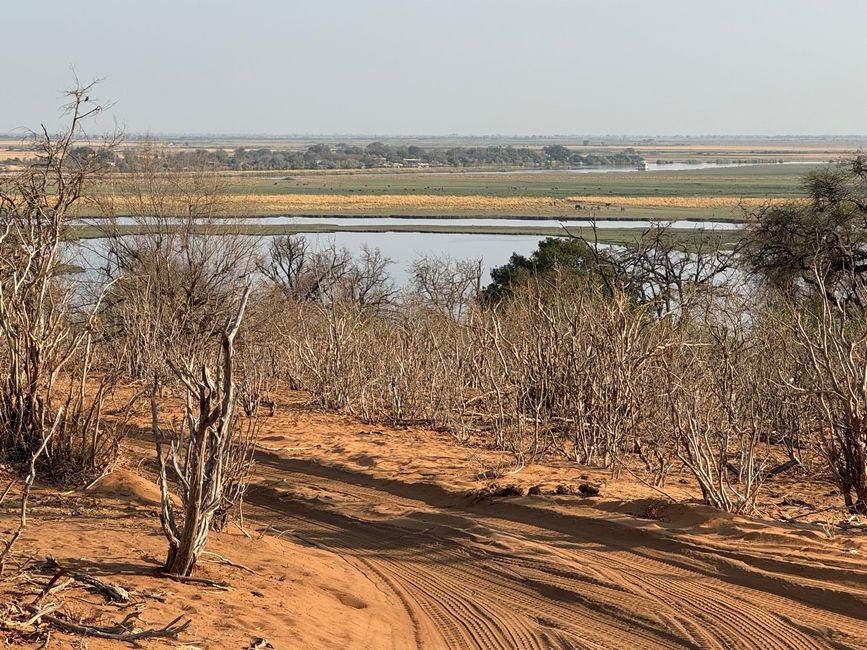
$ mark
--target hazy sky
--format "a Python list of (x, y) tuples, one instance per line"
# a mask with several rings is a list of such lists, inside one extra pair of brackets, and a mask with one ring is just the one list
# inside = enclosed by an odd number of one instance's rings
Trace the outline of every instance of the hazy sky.
[(111, 114), (129, 131), (159, 133), (560, 134), (860, 134), (867, 132), (867, 48), (867, 0), (854, 0), (228, 0), (8, 0), (0, 5), (4, 59), (0, 97), (0, 132), (56, 121), (60, 91), (69, 85), (72, 65), (83, 80), (104, 79), (96, 95), (117, 102)]

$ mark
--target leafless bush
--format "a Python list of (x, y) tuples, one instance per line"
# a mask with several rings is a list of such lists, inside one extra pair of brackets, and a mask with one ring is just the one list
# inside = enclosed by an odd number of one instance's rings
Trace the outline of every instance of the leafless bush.
[(555, 450), (579, 462), (613, 467), (618, 456), (632, 449), (642, 427), (646, 388), (653, 385), (647, 374), (650, 362), (665, 343), (659, 336), (665, 325), (650, 316), (649, 308), (631, 305), (628, 296), (619, 291), (610, 299), (602, 288), (589, 285), (563, 292), (556, 278), (546, 286), (528, 286), (524, 291), (514, 293), (511, 301), (478, 320), (480, 338), (475, 347), (492, 352), (477, 358), (477, 382), (481, 391), (474, 402), (482, 420), (493, 423), (496, 442), (524, 458)]
[(419, 298), (421, 303), (442, 311), (460, 320), (467, 315), (481, 293), (481, 260), (460, 260), (445, 256), (425, 255), (414, 260), (410, 267), (410, 291)]
[[(608, 283), (561, 282), (556, 274), (512, 291), (509, 300), (494, 308), (474, 303), (459, 309), (443, 309), (443, 303), (424, 290), (413, 292), (386, 314), (368, 312), (351, 303), (333, 302), (327, 306), (294, 304), (293, 327), (285, 331), (287, 358), (299, 386), (309, 390), (322, 407), (348, 410), (370, 420), (423, 423), (452, 430), (463, 440), (469, 432), (487, 436), (492, 444), (513, 454), (518, 466), (550, 453), (618, 472), (636, 457), (659, 487), (674, 467), (682, 465), (694, 475), (707, 503), (730, 511), (752, 512), (766, 479), (800, 463), (801, 447), (811, 428), (801, 398), (786, 385), (784, 373), (804, 373), (804, 366), (790, 362), (791, 342), (782, 337), (775, 320), (765, 315), (768, 308), (735, 292), (727, 295), (719, 282), (706, 292), (698, 285), (680, 289), (669, 313), (660, 310), (658, 300), (636, 300), (633, 292)], [(682, 301), (691, 304), (688, 317), (676, 306)]]
[(461, 364), (468, 340), (463, 331), (463, 324), (438, 311), (416, 306), (407, 306), (389, 321), (379, 323), (368, 343), (367, 366), (371, 371), (364, 380), (358, 406), (363, 416), (368, 419), (385, 419), (395, 422), (417, 422), (436, 427), (452, 428), (461, 433), (462, 407), (463, 401), (462, 388), (466, 383)]
[(758, 454), (761, 431), (755, 389), (756, 360), (749, 357), (759, 351), (737, 331), (732, 331), (721, 324), (715, 324), (702, 336), (684, 340), (678, 354), (666, 360), (667, 382), (667, 408), (671, 430), (674, 435), (677, 456), (695, 477), (707, 504), (729, 511), (749, 510), (754, 507), (764, 470)]
[(257, 238), (234, 232), (222, 221), (218, 232), (214, 230), (218, 218), (226, 212), (225, 180), (212, 169), (166, 169), (161, 150), (153, 145), (146, 145), (136, 154), (132, 173), (113, 178), (101, 206), (107, 216), (97, 223), (109, 232), (101, 252), (103, 274), (106, 281), (115, 283), (108, 293), (101, 315), (105, 353), (112, 366), (130, 378), (143, 379), (167, 358), (203, 357), (219, 345), (220, 332), (214, 326), (230, 316), (230, 311), (254, 266)]
[[(106, 388), (105, 382), (95, 391), (87, 390), (92, 354), (92, 336), (101, 295), (89, 306), (80, 304), (81, 293), (63, 274), (68, 250), (64, 238), (72, 209), (84, 200), (90, 184), (104, 171), (95, 150), (82, 153), (77, 147), (86, 120), (103, 109), (88, 102), (92, 86), (78, 86), (67, 93), (69, 122), (65, 131), (53, 137), (44, 129), (33, 138), (37, 156), (24, 172), (0, 184), (0, 359), (4, 368), (0, 386), (0, 446), (7, 460), (26, 462), (43, 445), (52, 422), (58, 422), (53, 436), (40, 461), (48, 478), (58, 482), (77, 482), (99, 474), (114, 460), (117, 440), (114, 432), (102, 427), (101, 408)], [(115, 137), (102, 143), (111, 149), (117, 141)]]
[(625, 294), (609, 301), (598, 288), (565, 296), (557, 287), (520, 293), (499, 311), (476, 306), (444, 310), (441, 303), (415, 294), (387, 316), (367, 313), (356, 305), (339, 302), (324, 306), (299, 306), (305, 315), (291, 319), (298, 328), (287, 330), (287, 349), (292, 350), (293, 375), (325, 408), (345, 408), (368, 419), (425, 423), (454, 430), (462, 437), (470, 430), (490, 432), (496, 445), (509, 450), (521, 461), (555, 450), (583, 462), (611, 465), (616, 455), (629, 449), (639, 427), (647, 361), (665, 346), (658, 336), (665, 326), (650, 316), (649, 308), (632, 309)]
[[(172, 363), (172, 368), (187, 391), (184, 421), (174, 436), (167, 440), (159, 422), (157, 398), (158, 382), (155, 377), (151, 397), (152, 426), (159, 466), (162, 501), (160, 517), (164, 533), (169, 543), (169, 550), (164, 568), (167, 574), (190, 576), (207, 541), (209, 529), (225, 525), (225, 518), (231, 507), (243, 497), (249, 474), (256, 433), (255, 423), (248, 422), (247, 428), (240, 428), (236, 412), (237, 396), (234, 372), (234, 341), (241, 323), (249, 293), (245, 292), (234, 316), (223, 331), (221, 347), (221, 364), (215, 374), (209, 366), (202, 364), (195, 372), (190, 365), (182, 367)], [(176, 479), (183, 510), (181, 524), (176, 517), (169, 492), (168, 466)], [(162, 448), (168, 440), (169, 446), (168, 455)]]
[[(28, 471), (24, 480), (19, 503), (19, 522), (17, 527), (7, 539), (0, 540), (4, 547), (0, 553), (0, 578), (2, 578), (6, 561), (28, 524), (28, 517), (29, 497), (37, 472), (37, 463), (40, 457), (44, 453), (54, 434), (55, 428), (60, 422), (61, 413), (55, 419), (53, 428), (47, 432), (40, 446), (34, 450), (30, 458)], [(0, 496), (0, 506), (2, 504), (17, 481), (13, 479), (8, 484)]]
[[(846, 480), (839, 483), (857, 492), (856, 443), (847, 438), (854, 425), (843, 425), (843, 400), (825, 387), (826, 408), (815, 397), (831, 362), (818, 353), (814, 364), (803, 342), (816, 329), (817, 316), (797, 328), (777, 298), (751, 297), (730, 282), (733, 258), (700, 241), (698, 253), (682, 254), (659, 232), (650, 232), (655, 247), (641, 245), (596, 261), (594, 273), (565, 277), (569, 269), (557, 269), (513, 288), (497, 306), (474, 300), (478, 278), (472, 265), (427, 258), (413, 264), (410, 284), (398, 301), (372, 302), (362, 299), (367, 282), (351, 282), (359, 291), (341, 291), (352, 264), (332, 249), (320, 262), (301, 241), (285, 240), (284, 282), (272, 268), (253, 305), (245, 367), (307, 391), (324, 408), (345, 410), (369, 420), (422, 424), (452, 430), (461, 441), (473, 434), (512, 454), (519, 466), (551, 453), (616, 472), (639, 465), (660, 488), (678, 465), (693, 474), (707, 504), (735, 512), (753, 512), (764, 484), (783, 470), (808, 467), (803, 456), (816, 441)], [(328, 289), (297, 292), (304, 278), (330, 276)], [(372, 255), (362, 275), (379, 285), (381, 256)], [(256, 396), (251, 384), (248, 407), (254, 412)], [(836, 331), (828, 315), (824, 333)], [(817, 431), (833, 431), (835, 438), (817, 436)], [(854, 332), (851, 320), (839, 335)], [(834, 427), (820, 428), (834, 416)], [(853, 373), (852, 368), (840, 366), (838, 372)], [(320, 265), (329, 273), (312, 273)]]
[(268, 254), (257, 261), (257, 268), (283, 295), (290, 302), (310, 302), (326, 305), (333, 303), (344, 303), (353, 304), (370, 311), (381, 310), (393, 302), (397, 293), (388, 269), (391, 261), (377, 249), (363, 246), (357, 258), (346, 248), (338, 248), (332, 244), (316, 250), (303, 235), (288, 235), (273, 238), (269, 246)]
[(317, 403), (326, 409), (340, 409), (349, 407), (355, 396), (360, 395), (364, 383), (362, 374), (369, 369), (360, 357), (368, 351), (362, 339), (368, 319), (364, 311), (356, 305), (333, 301), (330, 305), (295, 305), (303, 314), (295, 320), (298, 330), (287, 332), (289, 339), (286, 344), (292, 348), (293, 375), (300, 379), (301, 386), (311, 391)]
[(296, 301), (324, 302), (333, 292), (336, 285), (347, 277), (352, 263), (352, 255), (346, 248), (339, 249), (333, 244), (321, 250), (314, 250), (307, 238), (302, 235), (287, 235), (272, 238), (267, 255), (257, 263), (258, 270), (279, 289), (287, 300)]
[(596, 266), (600, 269), (599, 278), (610, 294), (617, 291), (625, 293), (639, 303), (651, 305), (659, 317), (688, 319), (696, 307), (700, 311), (704, 302), (716, 294), (725, 295), (728, 289), (728, 280), (737, 264), (738, 256), (743, 244), (724, 245), (721, 234), (702, 230), (686, 233), (673, 230), (670, 224), (654, 223), (633, 243), (620, 247), (600, 247), (598, 241), (585, 241), (595, 258)]
[(853, 512), (867, 515), (867, 427), (864, 422), (867, 411), (867, 328), (863, 312), (852, 313), (845, 301), (826, 289), (824, 273), (814, 267), (814, 283), (819, 289), (817, 298), (805, 309), (792, 310), (791, 320), (798, 344), (806, 354), (812, 371), (798, 382), (793, 377), (789, 379), (791, 387), (810, 396), (816, 419), (815, 435), (828, 467), (844, 499), (845, 505)]

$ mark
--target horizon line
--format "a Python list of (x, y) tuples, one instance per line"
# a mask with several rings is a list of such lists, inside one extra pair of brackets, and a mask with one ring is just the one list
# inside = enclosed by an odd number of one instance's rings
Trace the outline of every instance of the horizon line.
[[(585, 139), (656, 140), (662, 139), (685, 140), (720, 139), (731, 140), (766, 139), (766, 140), (830, 139), (838, 140), (867, 138), (867, 133), (834, 134), (830, 133), (731, 134), (711, 133), (687, 135), (683, 134), (578, 133), (530, 134), (479, 134), (461, 133), (439, 134), (413, 133), (409, 134), (365, 133), (283, 133), (261, 132), (154, 132), (120, 131), (128, 137), (137, 139), (156, 138), (160, 139), (171, 138), (203, 139), (208, 138), (238, 139), (242, 138), (302, 140), (317, 139), (410, 139), (457, 139), (500, 140), (510, 139), (531, 140), (562, 139)], [(14, 132), (25, 130), (23, 126), (0, 134), (1, 139), (11, 139), (21, 137), (21, 133)]]

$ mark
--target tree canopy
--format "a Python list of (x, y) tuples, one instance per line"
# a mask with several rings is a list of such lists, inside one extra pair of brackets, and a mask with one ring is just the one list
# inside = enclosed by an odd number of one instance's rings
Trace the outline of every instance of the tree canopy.
[(746, 258), (753, 271), (776, 287), (787, 291), (822, 290), (851, 305), (863, 308), (867, 299), (865, 284), (867, 280), (867, 158), (859, 156), (848, 163), (816, 170), (804, 176), (805, 200), (779, 205), (769, 205), (753, 215), (754, 221), (749, 231)]
[(554, 273), (560, 273), (567, 278), (574, 278), (586, 275), (597, 264), (593, 249), (583, 240), (578, 238), (556, 237), (548, 237), (540, 242), (537, 249), (529, 257), (516, 253), (512, 254), (507, 264), (491, 269), (492, 282), (483, 290), (483, 298), (490, 303), (495, 303), (508, 296), (514, 289), (526, 284), (532, 278), (543, 278)]

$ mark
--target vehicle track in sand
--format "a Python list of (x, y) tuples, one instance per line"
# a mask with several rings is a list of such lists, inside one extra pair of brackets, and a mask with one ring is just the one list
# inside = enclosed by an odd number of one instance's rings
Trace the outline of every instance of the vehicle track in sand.
[(708, 547), (630, 523), (624, 517), (580, 507), (574, 515), (533, 505), (523, 498), (481, 503), (431, 484), (407, 483), (263, 452), (258, 457), (256, 484), (251, 487), (246, 501), (256, 510), (265, 509), (269, 522), (280, 521), (298, 540), (336, 553), (361, 570), (405, 610), (415, 626), (419, 648), (526, 649), (571, 648), (771, 648), (786, 649), (867, 647), (867, 572), (845, 564), (803, 567), (797, 558), (771, 558), (743, 549)]

